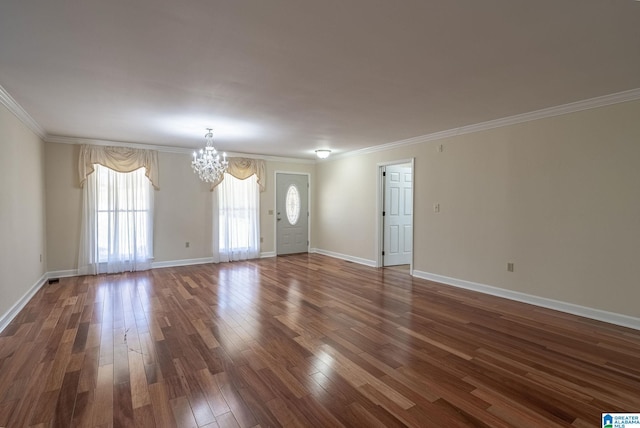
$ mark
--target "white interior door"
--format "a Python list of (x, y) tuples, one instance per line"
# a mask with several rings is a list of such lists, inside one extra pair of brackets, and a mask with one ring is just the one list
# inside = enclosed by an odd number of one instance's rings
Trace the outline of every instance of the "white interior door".
[(405, 265), (411, 263), (413, 245), (412, 238), (413, 234), (412, 227), (413, 206), (412, 193), (412, 169), (410, 164), (406, 165), (394, 165), (386, 166), (384, 170), (384, 202), (383, 225), (383, 266)]
[(278, 255), (308, 252), (308, 224), (309, 220), (308, 201), (308, 176), (306, 175), (283, 173), (276, 173), (276, 251)]

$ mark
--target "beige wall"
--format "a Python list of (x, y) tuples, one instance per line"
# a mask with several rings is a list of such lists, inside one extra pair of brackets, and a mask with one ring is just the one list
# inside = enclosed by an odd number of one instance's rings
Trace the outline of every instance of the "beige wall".
[(63, 144), (45, 143), (45, 163), (47, 222), (47, 270), (51, 272), (76, 269), (77, 265), (81, 215), (81, 191), (79, 186), (78, 167), (79, 146)]
[[(160, 262), (189, 259), (207, 258), (212, 256), (212, 204), (211, 193), (208, 186), (200, 180), (193, 172), (190, 165), (191, 155), (164, 153), (160, 152), (159, 157), (160, 179), (160, 190), (155, 192), (154, 240), (154, 253), (156, 262)], [(189, 249), (185, 245), (186, 241), (190, 243)]]
[(383, 157), (377, 156), (354, 156), (344, 159), (319, 162), (316, 166), (316, 175), (318, 183), (317, 189), (315, 213), (315, 231), (316, 239), (314, 244), (316, 248), (362, 259), (375, 260), (375, 252), (376, 190), (377, 170), (376, 163)]
[[(637, 285), (640, 273), (640, 153), (640, 103), (636, 101), (380, 152), (331, 160), (317, 164), (316, 176), (319, 183), (316, 219), (317, 248), (375, 261), (376, 209), (375, 205), (377, 163), (415, 157), (414, 269), (635, 317), (640, 317), (640, 289)], [(506, 262), (515, 262), (515, 273), (506, 272)], [(441, 213), (433, 213), (433, 203), (440, 203)], [(435, 149), (440, 144), (445, 145), (442, 154)]]
[(35, 285), (45, 272), (46, 261), (45, 244), (45, 201), (43, 167), (44, 151), (44, 143), (3, 106), (0, 105), (0, 211), (0, 279), (0, 318), (4, 315)]
[[(310, 173), (311, 177), (311, 247), (372, 261), (376, 259), (376, 199), (377, 163), (415, 158), (415, 183), (414, 266), (415, 270), (460, 279), (632, 316), (639, 317), (640, 288), (635, 285), (640, 274), (640, 200), (638, 193), (640, 176), (640, 102), (636, 101), (390, 150), (324, 161), (314, 164), (267, 161), (267, 190), (261, 196), (262, 253), (274, 252), (274, 217), (267, 212), (274, 209), (274, 171)], [(81, 194), (76, 174), (78, 146), (42, 142), (3, 107), (0, 111), (0, 140), (5, 156), (0, 158), (1, 243), (0, 271), (5, 279), (0, 286), (0, 314), (5, 313), (46, 272), (39, 254), (46, 255), (47, 271), (74, 270), (77, 263)], [(156, 192), (155, 255), (158, 262), (211, 257), (211, 194), (190, 170), (188, 155), (160, 153), (160, 191)], [(506, 273), (506, 262), (515, 262), (515, 273)], [(442, 211), (435, 215), (432, 204), (439, 203)], [(445, 145), (442, 154), (436, 150), (438, 144)]]
[[(160, 190), (155, 192), (154, 239), (154, 254), (156, 262), (164, 262), (212, 257), (212, 194), (207, 185), (199, 180), (190, 167), (191, 155), (159, 152), (160, 174)], [(66, 144), (46, 143), (47, 215), (47, 244), (50, 256), (48, 266), (49, 271), (75, 270), (77, 266), (82, 194), (77, 177), (77, 165), (79, 146)], [(274, 171), (302, 172), (312, 174), (314, 170), (314, 164), (302, 164), (267, 161), (266, 166), (267, 177), (266, 190), (261, 195), (261, 235), (263, 239), (260, 251), (267, 253), (275, 251), (273, 215), (267, 214), (274, 206)], [(189, 241), (189, 249), (184, 245)]]

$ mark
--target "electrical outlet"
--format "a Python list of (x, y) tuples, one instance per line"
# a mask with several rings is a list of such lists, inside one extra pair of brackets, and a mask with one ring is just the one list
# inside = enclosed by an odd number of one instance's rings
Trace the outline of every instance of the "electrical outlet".
[(273, 215), (273, 212), (275, 211), (271, 210), (268, 210), (268, 215)]
[(443, 144), (439, 144), (437, 148), (438, 153), (439, 152), (443, 152)]
[(190, 246), (190, 242), (187, 241), (185, 244), (185, 248), (189, 248)]
[(510, 272), (514, 272), (514, 263), (510, 262), (508, 262), (507, 265), (507, 271)]
[(260, 243), (263, 243), (264, 240), (263, 237), (260, 237)]
[(434, 214), (435, 213), (439, 213), (440, 211), (440, 207), (439, 203), (437, 203), (433, 205)]

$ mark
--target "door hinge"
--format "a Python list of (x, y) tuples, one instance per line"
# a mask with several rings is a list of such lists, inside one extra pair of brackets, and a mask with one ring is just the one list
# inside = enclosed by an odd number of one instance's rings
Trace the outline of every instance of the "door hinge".
[(383, 171), (382, 175), (384, 176), (382, 177), (386, 177), (386, 171)]
[(382, 216), (386, 216), (386, 212), (384, 210), (382, 213)]
[(385, 255), (385, 251), (382, 251), (382, 256), (384, 256)]

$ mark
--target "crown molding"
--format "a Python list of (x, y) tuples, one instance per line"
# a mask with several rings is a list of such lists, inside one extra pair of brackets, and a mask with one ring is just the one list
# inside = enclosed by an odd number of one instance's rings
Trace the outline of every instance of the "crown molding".
[[(322, 161), (328, 162), (342, 158), (384, 151), (390, 149), (418, 144), (450, 137), (492, 129), (581, 111), (640, 99), (640, 88), (634, 89), (543, 109), (521, 114), (465, 126), (365, 148), (337, 154)], [(44, 129), (32, 118), (4, 88), (0, 85), (0, 102), (26, 126), (38, 136), (46, 142), (68, 144), (86, 144), (125, 147), (156, 150), (160, 152), (191, 155), (193, 149), (181, 147), (164, 146), (75, 137), (48, 135)], [(246, 153), (227, 152), (229, 156), (238, 156), (277, 162), (308, 164), (317, 164), (317, 160), (298, 158), (262, 155)]]
[[(155, 150), (167, 153), (192, 155), (194, 149), (181, 147), (152, 145), (136, 143), (106, 140), (75, 137), (52, 135), (47, 134), (45, 130), (32, 118), (12, 96), (0, 85), (0, 102), (26, 126), (44, 141), (48, 143), (73, 144), (79, 145), (84, 144), (107, 146), (126, 147), (142, 149)], [(227, 152), (228, 156), (233, 157), (245, 157), (255, 159), (261, 159), (267, 161), (303, 164), (315, 164), (316, 160), (300, 158), (260, 155), (256, 154), (232, 152)]]
[(44, 140), (46, 136), (46, 132), (18, 103), (1, 85), (0, 88), (0, 103), (3, 105), (21, 121), (26, 126), (39, 137)]
[[(180, 154), (191, 156), (195, 149), (182, 147), (155, 145), (126, 142), (108, 140), (74, 137), (49, 135), (44, 140), (48, 143), (53, 143), (79, 145), (85, 144), (90, 145), (109, 146), (135, 148), (139, 149), (154, 150), (165, 153)], [(264, 155), (235, 152), (226, 152), (228, 157), (243, 157), (255, 159), (261, 159), (266, 161), (281, 162), (303, 164), (315, 164), (317, 161), (307, 159)]]
[(640, 88), (616, 93), (548, 108), (498, 119), (460, 127), (415, 137), (347, 152), (332, 157), (333, 160), (348, 157), (378, 152), (400, 147), (423, 143), (450, 137), (482, 131), (531, 121), (558, 116), (581, 111), (640, 99)]
[(103, 146), (124, 147), (141, 149), (154, 150), (171, 153), (186, 154), (190, 155), (193, 151), (186, 148), (182, 148), (166, 146), (161, 146), (128, 142), (87, 138), (63, 136), (49, 135), (45, 138), (45, 142), (52, 143), (78, 145), (84, 145), (82, 144), (90, 145)]

